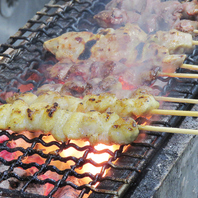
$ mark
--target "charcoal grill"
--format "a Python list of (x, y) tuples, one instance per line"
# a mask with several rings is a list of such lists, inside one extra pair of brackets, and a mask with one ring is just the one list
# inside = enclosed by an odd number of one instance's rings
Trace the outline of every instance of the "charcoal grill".
[[(54, 197), (59, 190), (71, 190), (77, 192), (77, 197), (88, 197), (92, 198), (101, 197), (123, 197), (129, 188), (135, 189), (139, 182), (145, 169), (151, 160), (171, 136), (170, 134), (148, 132), (144, 133), (145, 138), (136, 141), (126, 148), (122, 145), (114, 153), (108, 149), (98, 151), (90, 146), (80, 146), (69, 141), (64, 143), (54, 141), (46, 142), (44, 133), (32, 138), (31, 133), (23, 134), (12, 133), (9, 131), (1, 131), (0, 137), (4, 137), (6, 140), (0, 144), (0, 151), (5, 153), (5, 156), (13, 155), (13, 159), (10, 160), (5, 157), (0, 157), (1, 167), (0, 180), (2, 185), (0, 189), (1, 196), (10, 197)], [(51, 0), (48, 4), (31, 19), (27, 23), (24, 27), (20, 29), (15, 35), (10, 37), (8, 41), (0, 46), (0, 55), (2, 59), (0, 65), (1, 74), (0, 75), (0, 102), (5, 104), (5, 96), (11, 92), (20, 92), (20, 87), (28, 87), (29, 91), (33, 91), (48, 81), (38, 69), (43, 64), (47, 64), (43, 50), (43, 42), (69, 31), (89, 31), (96, 32), (99, 28), (96, 23), (92, 18), (95, 14), (104, 9), (105, 4), (110, 0), (86, 0), (72, 1)], [(153, 86), (154, 89), (160, 90), (161, 95), (167, 95), (185, 98), (195, 98), (198, 93), (198, 85), (197, 80), (160, 78), (159, 80), (166, 82), (166, 86), (162, 87), (158, 86)], [(182, 121), (181, 117), (166, 117), (162, 121), (152, 120), (151, 125), (178, 127)], [(99, 164), (87, 158), (88, 154), (93, 152), (96, 153), (107, 153), (111, 156), (108, 161)], [(82, 173), (76, 172), (76, 169), (90, 162), (93, 166), (102, 167), (100, 174), (93, 175), (89, 171)], [(58, 154), (63, 150), (67, 151), (71, 148), (83, 153), (81, 157), (71, 156), (63, 157)], [(186, 63), (194, 64), (198, 64), (198, 51), (196, 48), (191, 56), (187, 58)], [(51, 164), (52, 161), (65, 163), (72, 161), (73, 165), (62, 170)], [(189, 110), (192, 106), (188, 104), (173, 104), (171, 108), (182, 110)], [(38, 143), (46, 149), (52, 146), (56, 146), (56, 152), (46, 153), (42, 150), (37, 149)], [(49, 192), (43, 194), (38, 191), (32, 190), (32, 186), (36, 188), (50, 186)], [(88, 177), (91, 181), (85, 184), (81, 184), (70, 179), (72, 177), (78, 180)], [(30, 163), (28, 163), (24, 160), (31, 156), (35, 156), (41, 158), (42, 163), (36, 160)], [(10, 146), (11, 142), (14, 145), (18, 140), (27, 143), (27, 149), (22, 146)], [(20, 174), (15, 170), (21, 170), (25, 172), (33, 168), (35, 171), (30, 175)], [(54, 173), (59, 176), (57, 180), (44, 176), (48, 172)], [(178, 72), (186, 72), (186, 70), (179, 69)], [(8, 180), (9, 188), (4, 185)], [(108, 169), (107, 175), (103, 176), (104, 172)], [(34, 74), (34, 81), (30, 78)], [(99, 186), (95, 186), (99, 181)], [(139, 119), (139, 123), (143, 122)]]

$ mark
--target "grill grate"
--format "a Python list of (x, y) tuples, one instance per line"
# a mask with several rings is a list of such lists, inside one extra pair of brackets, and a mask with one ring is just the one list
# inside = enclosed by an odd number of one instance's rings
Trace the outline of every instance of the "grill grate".
[[(1, 185), (0, 189), (2, 196), (11, 197), (56, 197), (60, 194), (60, 190), (73, 193), (70, 197), (89, 197), (93, 198), (98, 197), (122, 197), (129, 187), (133, 187), (138, 183), (138, 179), (148, 163), (151, 159), (162, 146), (169, 135), (164, 133), (155, 133), (149, 132), (140, 134), (140, 138), (136, 141), (129, 146), (121, 146), (114, 152), (108, 149), (98, 151), (89, 145), (81, 146), (76, 143), (71, 141), (64, 143), (57, 142), (53, 140), (46, 142), (46, 135), (27, 132), (21, 134), (13, 133), (9, 131), (2, 131), (0, 134), (0, 140), (2, 139), (0, 146), (0, 161), (1, 170), (0, 177)], [(45, 58), (42, 46), (44, 41), (58, 36), (69, 31), (91, 31), (96, 32), (99, 27), (92, 19), (93, 15), (103, 9), (105, 5), (110, 0), (78, 1), (66, 1), (52, 0), (39, 12), (22, 28), (4, 44), (1, 45), (0, 52), (2, 59), (0, 66), (0, 88), (1, 102), (5, 103), (5, 95), (11, 92), (19, 92), (22, 85), (26, 86), (31, 90), (35, 90), (47, 81), (39, 70), (40, 65), (50, 63)], [(164, 88), (155, 86), (152, 88), (160, 90), (162, 95), (169, 93), (178, 97), (194, 98), (198, 92), (197, 80), (186, 80), (181, 81), (178, 79), (161, 78), (159, 79), (168, 83)], [(164, 121), (154, 121), (150, 124), (168, 126), (177, 127), (181, 121), (181, 117), (166, 118)], [(107, 162), (97, 163), (89, 157), (90, 153), (100, 154), (107, 153), (110, 157)], [(77, 170), (88, 164), (90, 164), (94, 167), (102, 167), (100, 173), (94, 175), (87, 171), (80, 173)], [(198, 62), (198, 53), (196, 49), (193, 54), (188, 57), (187, 62), (194, 64)], [(61, 155), (62, 151), (68, 152), (72, 149), (81, 154), (78, 158), (75, 153), (65, 157)], [(177, 104), (175, 108), (183, 110), (190, 109), (191, 106), (186, 104)], [(89, 182), (85, 183), (80, 182), (85, 178), (89, 178)], [(46, 152), (53, 146), (53, 152)], [(94, 187), (97, 182), (101, 182), (98, 187)], [(108, 169), (107, 175), (103, 176), (107, 169)], [(33, 74), (35, 81), (30, 78)], [(72, 165), (66, 165), (72, 161)], [(10, 185), (6, 188), (6, 182)], [(180, 70), (180, 72), (185, 72), (185, 70)], [(145, 139), (140, 139), (143, 135)]]

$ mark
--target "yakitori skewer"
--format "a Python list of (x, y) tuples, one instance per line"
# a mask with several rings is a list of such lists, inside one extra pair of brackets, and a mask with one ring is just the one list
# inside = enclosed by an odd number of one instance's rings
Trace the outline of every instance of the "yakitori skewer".
[(139, 130), (149, 131), (160, 132), (172, 133), (187, 134), (198, 135), (198, 130), (192, 129), (183, 129), (179, 128), (165, 127), (160, 127), (147, 125), (141, 126), (143, 125), (138, 125)]
[(197, 99), (193, 99), (179, 98), (170, 97), (160, 96), (155, 96), (155, 99), (159, 101), (171, 102), (182, 103), (183, 103), (198, 104), (198, 100)]
[(185, 78), (193, 78), (197, 79), (198, 78), (198, 74), (193, 74), (189, 73), (191, 74), (187, 73), (172, 73), (158, 72), (158, 75), (156, 76), (166, 77), (170, 77)]
[(175, 110), (170, 110), (158, 109), (154, 109), (149, 112), (149, 113), (153, 115), (165, 115), (180, 116), (187, 116), (198, 117), (198, 111), (191, 111)]

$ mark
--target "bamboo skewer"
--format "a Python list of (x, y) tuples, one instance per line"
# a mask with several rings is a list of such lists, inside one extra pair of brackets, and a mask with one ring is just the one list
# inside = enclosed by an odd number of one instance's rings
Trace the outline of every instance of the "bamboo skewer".
[(198, 66), (196, 65), (188, 64), (184, 64), (180, 66), (180, 68), (192, 70), (198, 70)]
[(179, 128), (165, 127), (160, 127), (147, 125), (141, 126), (143, 125), (138, 125), (139, 130), (150, 131), (159, 132), (174, 133), (187, 134), (198, 135), (198, 130), (192, 129), (183, 129)]
[(193, 39), (192, 44), (194, 45), (198, 45), (198, 41), (194, 41)]
[(154, 109), (150, 111), (150, 114), (165, 115), (180, 116), (187, 116), (198, 117), (198, 111), (191, 111), (175, 110), (170, 110), (158, 109)]
[(193, 78), (198, 79), (198, 74), (194, 74), (182, 73), (170, 73), (158, 72), (158, 76), (165, 77), (170, 77), (185, 78)]
[(170, 97), (158, 96), (154, 96), (156, 100), (160, 101), (171, 102), (183, 103), (198, 104), (198, 100), (197, 99), (193, 99), (179, 98)]
[(195, 30), (192, 32), (197, 33), (198, 33), (198, 30)]

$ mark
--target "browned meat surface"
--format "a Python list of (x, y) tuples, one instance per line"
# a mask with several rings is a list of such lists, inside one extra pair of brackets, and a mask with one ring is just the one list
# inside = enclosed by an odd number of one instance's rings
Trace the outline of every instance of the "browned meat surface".
[(182, 19), (184, 20), (180, 20), (176, 22), (173, 26), (173, 28), (183, 32), (189, 33), (193, 35), (194, 34), (193, 31), (198, 29), (198, 22), (196, 21), (188, 20)]
[(197, 0), (193, 0), (190, 2), (184, 2), (182, 3), (183, 9), (182, 18), (185, 19), (195, 20), (197, 19), (198, 11), (198, 4)]
[(74, 63), (68, 59), (63, 59), (61, 60), (55, 64), (55, 65), (42, 68), (42, 72), (44, 73), (47, 78), (54, 79), (63, 80), (65, 79), (68, 72), (68, 71)]
[(177, 22), (181, 18), (183, 10), (183, 7), (181, 3), (177, 1), (166, 1), (161, 3), (157, 6), (155, 11), (156, 13), (160, 18), (159, 17), (160, 30), (170, 30), (170, 29), (176, 21)]
[(110, 10), (106, 10), (102, 11), (96, 15), (95, 14), (94, 18), (98, 23), (101, 26), (99, 27), (108, 28), (117, 28), (126, 24), (127, 23), (133, 23), (138, 21), (140, 16), (141, 15), (134, 11), (127, 11), (122, 9), (114, 8)]
[[(126, 24), (125, 26), (115, 30), (110, 28), (108, 29), (101, 30), (98, 34), (94, 34), (89, 32), (70, 32), (66, 33), (59, 37), (44, 42), (44, 48), (54, 54), (58, 60), (61, 60), (67, 58), (74, 62), (79, 62), (83, 60), (102, 61), (108, 61), (106, 60), (121, 62), (127, 64), (125, 65), (130, 65), (135, 59), (137, 55), (134, 49), (140, 42), (144, 42), (147, 36), (145, 32), (139, 28), (139, 26), (135, 24)], [(132, 50), (134, 52), (131, 54)]]

